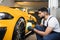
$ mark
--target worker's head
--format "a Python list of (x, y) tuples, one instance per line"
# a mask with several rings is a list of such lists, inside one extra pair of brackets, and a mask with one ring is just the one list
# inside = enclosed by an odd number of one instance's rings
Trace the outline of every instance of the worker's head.
[(47, 8), (43, 7), (39, 9), (38, 10), (39, 15), (38, 13), (38, 15), (40, 18), (44, 18), (46, 15), (50, 15)]

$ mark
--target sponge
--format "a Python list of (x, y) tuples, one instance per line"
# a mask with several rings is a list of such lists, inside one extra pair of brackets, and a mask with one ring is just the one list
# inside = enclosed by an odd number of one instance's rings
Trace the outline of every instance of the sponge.
[(28, 27), (31, 26), (32, 28), (32, 23), (31, 22), (27, 22), (26, 26), (26, 30), (28, 30)]

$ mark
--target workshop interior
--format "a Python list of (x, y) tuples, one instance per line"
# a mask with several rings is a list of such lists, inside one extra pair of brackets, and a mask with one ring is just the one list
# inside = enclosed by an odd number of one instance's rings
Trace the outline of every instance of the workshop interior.
[(28, 28), (30, 25), (33, 29), (36, 25), (36, 24), (40, 24), (41, 23), (41, 19), (38, 15), (38, 9), (42, 7), (46, 7), (49, 11), (51, 15), (54, 15), (58, 20), (60, 24), (60, 0), (0, 0), (0, 40), (37, 40), (36, 35), (33, 31), (29, 31)]

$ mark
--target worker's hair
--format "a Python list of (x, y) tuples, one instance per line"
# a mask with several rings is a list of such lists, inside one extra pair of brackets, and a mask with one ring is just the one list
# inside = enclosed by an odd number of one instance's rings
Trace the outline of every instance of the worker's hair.
[(48, 12), (48, 9), (44, 7), (41, 8), (37, 10), (43, 12)]

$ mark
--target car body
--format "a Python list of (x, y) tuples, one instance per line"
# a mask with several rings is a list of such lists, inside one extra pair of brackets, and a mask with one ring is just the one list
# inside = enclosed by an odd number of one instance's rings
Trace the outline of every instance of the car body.
[[(26, 26), (26, 25), (29, 19), (30, 20), (34, 20), (36, 23), (36, 19), (32, 16), (30, 15), (29, 17), (29, 14), (25, 12), (19, 10), (13, 9), (9, 7), (5, 6), (0, 6), (0, 30), (1, 34), (0, 35), (2, 35), (0, 38), (0, 40), (3, 40), (1, 39), (6, 40), (12, 40), (13, 34), (15, 27), (16, 24), (19, 18), (23, 18), (25, 23), (25, 26)], [(29, 32), (30, 31), (23, 29), (25, 30), (25, 34)], [(33, 24), (32, 26), (33, 28), (35, 24)], [(30, 17), (31, 17), (31, 18), (30, 19)], [(25, 28), (26, 28), (26, 27), (25, 27)]]

